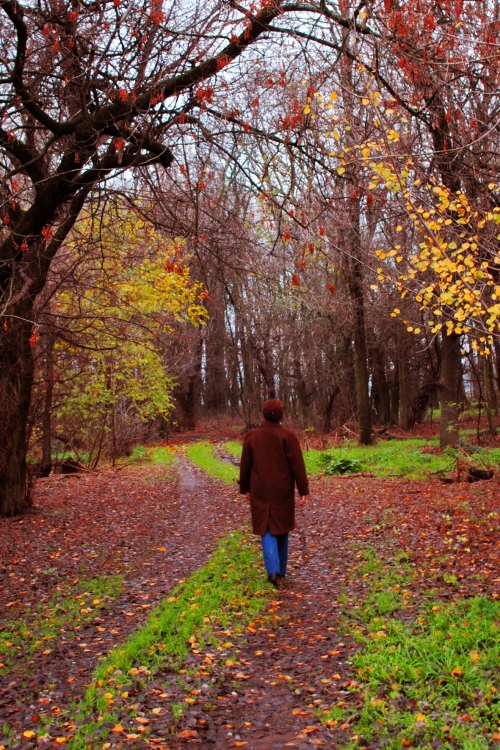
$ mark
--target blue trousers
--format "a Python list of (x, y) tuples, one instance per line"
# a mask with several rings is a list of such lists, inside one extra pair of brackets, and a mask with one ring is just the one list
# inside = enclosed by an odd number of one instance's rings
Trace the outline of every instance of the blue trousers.
[(263, 555), (265, 567), (268, 575), (277, 574), (285, 577), (288, 557), (288, 533), (279, 535), (273, 535), (267, 527), (265, 535), (261, 537)]

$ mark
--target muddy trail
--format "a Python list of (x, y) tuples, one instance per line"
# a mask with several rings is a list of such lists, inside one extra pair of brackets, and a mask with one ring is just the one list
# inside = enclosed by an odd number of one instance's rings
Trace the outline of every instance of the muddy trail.
[(174, 472), (159, 466), (132, 467), (120, 472), (106, 471), (93, 475), (55, 476), (38, 482), (33, 510), (25, 518), (0, 520), (0, 625), (16, 621), (30, 627), (35, 607), (57, 601), (58, 593), (64, 596), (94, 577), (120, 575), (123, 579), (122, 593), (102, 611), (95, 609), (95, 615), (76, 632), (49, 641), (44, 648), (16, 659), (15, 646), (6, 652), (13, 666), (2, 673), (0, 688), (0, 726), (5, 723), (15, 732), (35, 729), (41, 714), (64, 711), (81, 696), (89, 682), (98, 659), (143, 623), (152, 608), (183, 579), (206, 562), (218, 539), (241, 523), (245, 512), (233, 488), (214, 486), (204, 473), (181, 456)]
[[(188, 654), (186, 666), (197, 667), (201, 658), (210, 658), (211, 669), (205, 680), (161, 668), (135, 695), (135, 716), (129, 716), (123, 705), (122, 733), (109, 734), (107, 747), (178, 749), (190, 745), (223, 750), (235, 747), (263, 750), (288, 747), (348, 747), (352, 734), (351, 724), (364, 700), (353, 688), (356, 684), (350, 661), (357, 646), (345, 628), (345, 608), (355, 607), (366, 593), (366, 583), (352, 574), (364, 549), (371, 546), (386, 556), (393, 550), (406, 550), (415, 563), (415, 592), (432, 582), (444, 598), (485, 593), (500, 597), (500, 571), (496, 527), (500, 496), (497, 482), (450, 487), (424, 482), (357, 478), (313, 480), (311, 499), (298, 512), (298, 527), (290, 539), (289, 574), (277, 592), (270, 589), (270, 601), (266, 615), (247, 626), (243, 635), (222, 631), (229, 653)], [(25, 518), (1, 521), (0, 613), (3, 622), (23, 619), (33, 606), (53, 600), (59, 590), (100, 575), (122, 575), (123, 591), (107, 608), (90, 614), (87, 623), (65, 639), (64, 634), (26, 659), (12, 656), (9, 671), (2, 673), (0, 692), (0, 720), (11, 732), (0, 743), (7, 747), (37, 747), (36, 741), (23, 739), (25, 730), (36, 731), (41, 716), (67, 711), (83, 694), (99, 658), (144, 622), (151, 608), (180, 581), (204, 564), (217, 539), (246, 521), (248, 510), (234, 488), (210, 479), (180, 454), (174, 469), (145, 466), (66, 479), (54, 477), (38, 482), (34, 511)], [(322, 723), (322, 711), (343, 705), (347, 721)], [(448, 574), (461, 582), (457, 590), (443, 583)], [(38, 741), (38, 745), (58, 747), (56, 736)], [(148, 726), (148, 736), (137, 736), (137, 720)], [(457, 540), (450, 555), (450, 539)]]

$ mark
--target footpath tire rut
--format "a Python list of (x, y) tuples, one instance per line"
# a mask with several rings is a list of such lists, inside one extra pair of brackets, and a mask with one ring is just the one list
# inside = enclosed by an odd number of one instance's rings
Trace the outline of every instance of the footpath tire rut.
[[(220, 750), (245, 746), (251, 750), (275, 750), (288, 747), (303, 749), (316, 746), (335, 747), (338, 731), (321, 722), (319, 716), (323, 710), (340, 701), (347, 703), (352, 699), (348, 690), (349, 656), (354, 647), (348, 637), (341, 641), (338, 630), (340, 606), (338, 602), (340, 579), (335, 573), (332, 540), (335, 527), (335, 518), (342, 509), (313, 500), (298, 512), (298, 530), (290, 536), (289, 574), (272, 600), (268, 612), (271, 619), (263, 624), (253, 623), (236, 645), (237, 661), (232, 668), (222, 667), (204, 687), (196, 705), (191, 707), (179, 723), (177, 733), (182, 739), (167, 740), (167, 748), (181, 748), (188, 744)], [(349, 741), (348, 725), (343, 728), (343, 739)], [(342, 544), (342, 535), (337, 534), (335, 538)]]

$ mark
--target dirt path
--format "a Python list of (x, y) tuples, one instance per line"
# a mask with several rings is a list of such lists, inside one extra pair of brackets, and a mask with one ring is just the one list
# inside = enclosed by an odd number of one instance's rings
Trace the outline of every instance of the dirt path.
[(151, 608), (182, 579), (204, 564), (217, 539), (242, 522), (244, 511), (233, 488), (214, 485), (203, 472), (182, 457), (178, 459), (177, 470), (166, 477), (164, 468), (155, 466), (67, 478), (55, 477), (40, 481), (36, 490), (34, 511), (23, 519), (0, 520), (0, 625), (13, 620), (21, 621), (32, 606), (53, 600), (61, 589), (66, 592), (77, 581), (101, 575), (121, 574), (124, 580), (123, 592), (112, 604), (76, 632), (64, 634), (37, 650), (29, 661), (14, 658), (14, 667), (0, 678), (0, 726), (5, 722), (16, 731), (36, 728), (32, 718), (56, 709), (62, 711), (82, 695), (98, 659), (146, 619)]
[[(374, 546), (385, 554), (393, 547), (410, 551), (419, 569), (415, 588), (432, 580), (445, 597), (483, 593), (498, 597), (500, 590), (496, 520), (500, 509), (498, 483), (444, 487), (429, 483), (351, 478), (317, 480), (312, 483), (312, 500), (298, 512), (298, 531), (291, 536), (290, 575), (271, 603), (268, 619), (254, 621), (242, 637), (227, 632), (230, 658), (214, 653), (213, 671), (204, 683), (187, 676), (183, 685), (177, 673), (161, 670), (135, 698), (138, 715), (148, 719), (149, 739), (124, 740), (120, 734), (109, 735), (110, 747), (178, 749), (190, 744), (220, 750), (238, 747), (260, 750), (280, 748), (341, 747), (348, 745), (352, 732), (349, 722), (328, 726), (320, 721), (321, 712), (337, 704), (348, 708), (343, 715), (354, 716), (362, 700), (353, 689), (350, 661), (355, 645), (345, 630), (339, 629), (342, 607), (356, 606), (365, 584), (349, 575), (359, 556), (359, 544)], [(37, 485), (36, 510), (22, 521), (0, 521), (0, 616), (3, 621), (22, 617), (29, 603), (48, 602), (65, 583), (104, 574), (121, 574), (125, 580), (122, 595), (78, 632), (62, 636), (42, 652), (38, 650), (28, 664), (14, 661), (13, 670), (0, 678), (0, 723), (7, 723), (17, 734), (2, 742), (7, 748), (19, 745), (19, 732), (36, 728), (36, 717), (44, 713), (63, 711), (82, 695), (98, 659), (144, 621), (153, 605), (192, 571), (203, 565), (217, 538), (243, 523), (247, 512), (235, 489), (213, 481), (182, 457), (169, 477), (161, 467), (144, 467), (77, 478), (44, 480)], [(456, 574), (462, 588), (456, 593), (443, 581), (443, 573)], [(182, 706), (182, 716), (172, 708)], [(197, 655), (187, 657), (196, 665)], [(455, 541), (450, 555), (450, 539)]]

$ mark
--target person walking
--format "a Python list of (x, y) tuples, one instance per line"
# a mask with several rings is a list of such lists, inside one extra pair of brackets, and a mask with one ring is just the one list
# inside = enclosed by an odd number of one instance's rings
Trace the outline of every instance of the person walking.
[(283, 415), (283, 403), (276, 399), (265, 401), (263, 408), (264, 419), (260, 426), (248, 432), (244, 440), (240, 466), (240, 476), (239, 480), (240, 492), (250, 503), (253, 533), (261, 536), (263, 556), (268, 579), (276, 587), (278, 583), (278, 579), (286, 574), (288, 554), (288, 535), (295, 527), (295, 513), (294, 490), (296, 484), (300, 497), (300, 505), (304, 505), (309, 492), (308, 481), (303, 457), (298, 437), (292, 431), (281, 426), (280, 421)]

